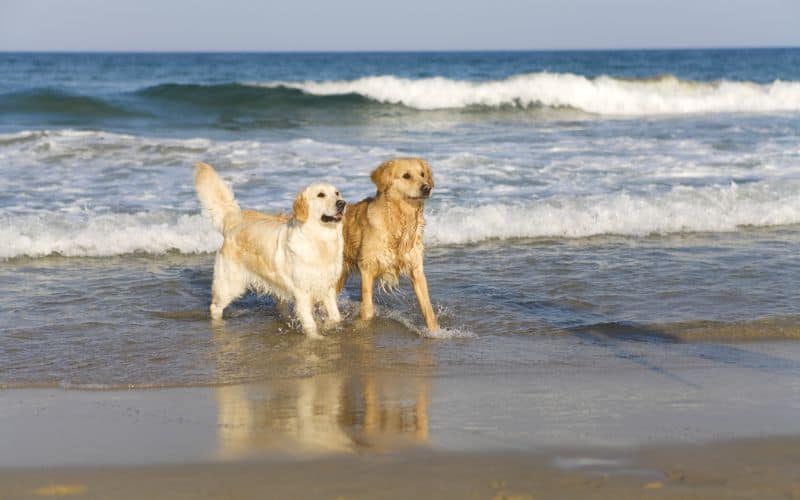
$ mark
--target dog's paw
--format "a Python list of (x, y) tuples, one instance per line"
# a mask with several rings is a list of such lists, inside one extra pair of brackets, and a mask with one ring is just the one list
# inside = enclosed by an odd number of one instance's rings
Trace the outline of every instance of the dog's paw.
[(222, 319), (223, 311), (225, 309), (214, 304), (211, 304), (209, 308), (210, 315), (212, 320), (218, 320)]
[(315, 340), (319, 340), (324, 339), (324, 336), (323, 336), (316, 331), (306, 331), (305, 334), (306, 338)]
[(323, 323), (323, 330), (327, 331), (334, 330), (338, 328), (341, 322), (339, 321), (332, 321), (328, 320)]

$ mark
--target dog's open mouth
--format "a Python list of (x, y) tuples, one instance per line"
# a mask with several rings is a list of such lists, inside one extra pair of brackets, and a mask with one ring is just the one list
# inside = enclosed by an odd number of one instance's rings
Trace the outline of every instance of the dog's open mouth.
[(343, 217), (343, 213), (336, 213), (336, 214), (332, 216), (324, 214), (322, 215), (321, 220), (324, 222), (337, 222), (341, 221)]

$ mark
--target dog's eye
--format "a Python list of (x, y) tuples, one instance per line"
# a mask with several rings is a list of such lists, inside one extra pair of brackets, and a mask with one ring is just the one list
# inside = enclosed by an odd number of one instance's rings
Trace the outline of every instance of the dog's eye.
[(340, 193), (337, 191), (335, 194), (337, 197), (340, 196)]
[(324, 198), (326, 196), (325, 193), (321, 192), (317, 194), (319, 198)]
[(405, 173), (403, 176), (404, 179), (410, 179), (411, 177), (410, 173)]
[(424, 178), (425, 176), (424, 172), (421, 172), (421, 177)]

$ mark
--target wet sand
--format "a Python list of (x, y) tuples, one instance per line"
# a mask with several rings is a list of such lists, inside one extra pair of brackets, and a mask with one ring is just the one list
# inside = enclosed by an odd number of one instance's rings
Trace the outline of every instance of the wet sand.
[(795, 342), (665, 344), (646, 340), (617, 342), (607, 331), (581, 332), (588, 344), (582, 358), (537, 364), (537, 356), (553, 360), (563, 345), (557, 336), (527, 351), (525, 337), (508, 337), (509, 350), (518, 342), (519, 361), (511, 365), (474, 365), (446, 368), (411, 357), (410, 365), (371, 363), (347, 356), (324, 372), (239, 385), (119, 390), (83, 390), (48, 388), (11, 388), (0, 391), (0, 499), (72, 495), (88, 498), (408, 498), (418, 496), (445, 498), (800, 498), (800, 346)]
[(0, 471), (0, 499), (54, 497), (135, 499), (146, 498), (187, 498), (206, 499), (267, 498), (405, 499), (410, 498), (476, 499), (593, 498), (682, 498), (800, 498), (800, 439), (745, 440), (707, 445), (664, 446), (624, 451), (551, 450), (538, 453), (471, 453), (413, 452), (294, 461), (265, 460), (230, 463), (155, 466), (25, 469)]

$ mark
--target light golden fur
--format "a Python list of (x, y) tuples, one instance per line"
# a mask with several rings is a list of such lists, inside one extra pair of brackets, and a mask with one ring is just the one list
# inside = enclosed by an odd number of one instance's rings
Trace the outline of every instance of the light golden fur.
[(365, 321), (374, 317), (373, 290), (375, 279), (380, 279), (382, 283), (391, 287), (396, 286), (401, 275), (409, 276), (428, 330), (437, 330), (439, 326), (430, 301), (426, 278), (423, 269), (424, 246), (423, 241), (424, 220), (423, 213), (424, 203), (434, 186), (431, 169), (425, 160), (417, 158), (397, 158), (385, 162), (372, 172), (371, 178), (377, 188), (376, 195), (348, 207), (345, 213), (344, 224), (345, 249), (344, 254), (344, 270), (338, 285), (339, 291), (343, 288), (350, 273), (357, 268), (361, 276), (361, 301), (360, 318)]
[(210, 310), (212, 319), (220, 319), (226, 306), (249, 289), (272, 295), (282, 304), (294, 301), (296, 313), (305, 333), (310, 337), (320, 336), (311, 311), (319, 303), (323, 303), (329, 323), (338, 323), (341, 318), (336, 301), (336, 283), (342, 271), (343, 239), (341, 219), (344, 203), (335, 187), (329, 184), (312, 184), (297, 195), (293, 205), (293, 216), (267, 214), (251, 210), (241, 210), (232, 192), (210, 165), (199, 163), (195, 165), (195, 184), (199, 199), (215, 226), (223, 235), (224, 241), (216, 256)]

